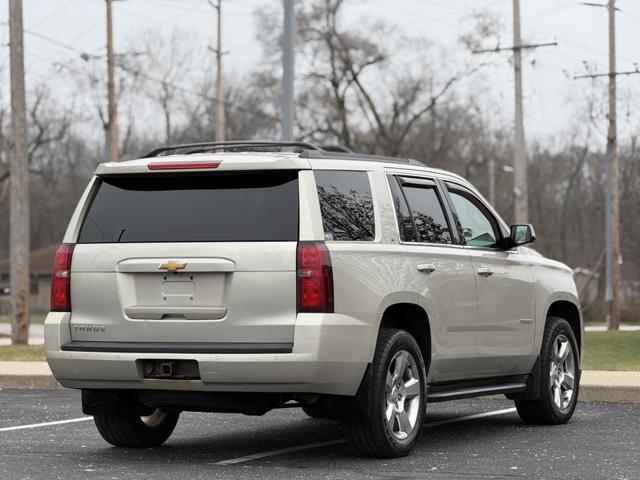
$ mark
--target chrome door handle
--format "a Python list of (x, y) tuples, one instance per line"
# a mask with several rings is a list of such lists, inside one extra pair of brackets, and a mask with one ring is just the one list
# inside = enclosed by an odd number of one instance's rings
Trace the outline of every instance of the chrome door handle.
[(417, 266), (417, 270), (424, 273), (429, 274), (433, 273), (436, 269), (435, 265), (433, 264), (420, 264), (418, 265)]
[(494, 271), (489, 268), (485, 267), (478, 267), (477, 270), (478, 275), (485, 277), (489, 277), (494, 274)]

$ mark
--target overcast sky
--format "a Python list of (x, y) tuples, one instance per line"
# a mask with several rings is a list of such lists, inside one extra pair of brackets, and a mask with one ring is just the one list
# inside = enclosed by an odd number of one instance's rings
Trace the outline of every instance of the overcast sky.
[[(526, 56), (525, 79), (525, 120), (529, 138), (555, 136), (566, 129), (578, 107), (580, 90), (587, 87), (571, 77), (585, 72), (584, 61), (589, 62), (598, 71), (605, 72), (607, 68), (607, 9), (583, 6), (578, 1), (552, 0), (521, 0), (523, 38), (529, 43), (557, 41), (559, 46), (538, 49)], [(103, 0), (23, 0), (25, 13), (27, 82), (50, 69), (52, 62), (63, 62), (78, 58), (78, 52), (64, 45), (93, 54), (102, 54), (105, 48), (105, 9)], [(511, 0), (347, 0), (347, 22), (378, 17), (396, 24), (399, 30), (411, 36), (424, 36), (452, 52), (464, 50), (458, 39), (463, 30), (464, 21), (473, 11), (488, 10), (498, 15), (503, 25), (502, 46), (511, 45)], [(137, 33), (151, 28), (169, 34), (175, 25), (202, 34), (203, 41), (213, 45), (215, 13), (206, 0), (122, 0), (114, 3), (116, 48)], [(243, 72), (260, 59), (260, 50), (254, 34), (254, 11), (265, 6), (280, 4), (280, 0), (223, 0), (224, 13), (223, 33), (226, 68), (230, 71)], [(617, 17), (618, 70), (632, 70), (640, 60), (640, 0), (618, 0), (619, 13)], [(509, 55), (505, 53), (495, 59), (497, 63), (487, 74), (494, 79), (490, 98), (495, 99), (505, 118), (510, 118), (513, 108), (513, 76), (509, 62)], [(620, 78), (620, 91), (640, 92), (640, 75)], [(7, 22), (8, 0), (0, 0), (0, 22)], [(2, 102), (8, 102), (7, 94), (8, 72), (4, 69)], [(0, 29), (0, 39), (5, 46), (8, 41), (8, 29), (4, 24)], [(0, 62), (6, 65), (8, 61), (8, 48), (3, 46)], [(606, 79), (598, 84), (606, 95)], [(33, 35), (40, 34), (56, 40), (61, 44)], [(621, 99), (623, 111), (626, 100)]]

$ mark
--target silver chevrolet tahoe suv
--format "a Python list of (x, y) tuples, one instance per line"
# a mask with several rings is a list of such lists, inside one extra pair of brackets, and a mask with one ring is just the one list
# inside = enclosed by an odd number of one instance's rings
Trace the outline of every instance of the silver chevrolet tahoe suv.
[(583, 326), (571, 269), (524, 246), (536, 240), (531, 225), (507, 225), (471, 184), (455, 174), (428, 168), (412, 160), (331, 151), (307, 144), (271, 142), (228, 142), (174, 146), (157, 150), (138, 160), (100, 165), (77, 206), (55, 259), (50, 312), (45, 321), (46, 352), (51, 371), (63, 386), (82, 390), (82, 410), (93, 417), (103, 439), (116, 446), (147, 447), (161, 444), (171, 435), (182, 411), (227, 412), (261, 415), (275, 408), (299, 406), (311, 417), (342, 421), (347, 440), (359, 454), (382, 457), (406, 456), (419, 440), (428, 403), (502, 393), (514, 401), (521, 419), (531, 424), (562, 424), (571, 418), (578, 398)]

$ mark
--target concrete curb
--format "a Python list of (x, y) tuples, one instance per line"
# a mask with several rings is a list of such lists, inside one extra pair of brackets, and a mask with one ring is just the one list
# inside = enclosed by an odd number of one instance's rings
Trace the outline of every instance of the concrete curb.
[(613, 402), (620, 403), (631, 403), (640, 404), (640, 387), (616, 386), (592, 385), (580, 385), (579, 401)]
[(41, 389), (45, 390), (60, 389), (64, 388), (54, 378), (46, 362), (22, 361), (0, 361), (0, 389)]
[[(640, 404), (640, 372), (621, 372), (583, 371), (579, 397), (580, 401), (590, 401)], [(0, 389), (36, 389), (49, 390), (64, 389), (53, 377), (46, 362), (0, 362)], [(492, 398), (504, 398), (501, 396), (496, 396)]]
[(9, 389), (28, 389), (53, 390), (64, 389), (55, 379), (53, 376), (41, 375), (0, 375), (0, 390)]

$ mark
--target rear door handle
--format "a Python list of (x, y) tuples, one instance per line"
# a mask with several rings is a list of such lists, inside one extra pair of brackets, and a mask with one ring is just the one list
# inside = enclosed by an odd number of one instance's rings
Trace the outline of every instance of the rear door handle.
[(477, 270), (478, 275), (485, 277), (489, 277), (494, 274), (494, 271), (492, 269), (485, 267), (478, 267)]
[(434, 264), (421, 264), (417, 265), (417, 270), (424, 273), (429, 274), (433, 273), (436, 269)]

